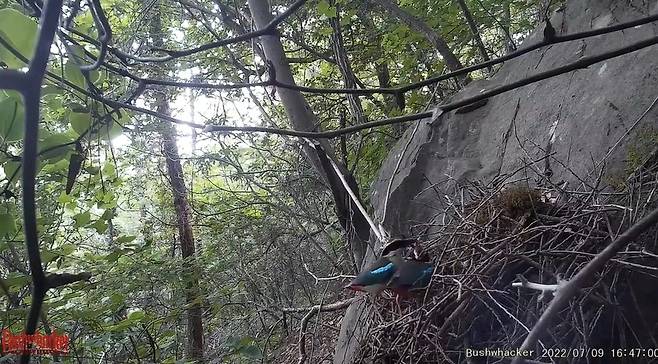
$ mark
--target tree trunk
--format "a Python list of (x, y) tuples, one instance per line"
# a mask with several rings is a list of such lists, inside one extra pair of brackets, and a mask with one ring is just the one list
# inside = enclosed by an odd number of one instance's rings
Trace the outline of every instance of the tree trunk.
[[(191, 360), (203, 361), (203, 332), (202, 313), (198, 275), (195, 256), (195, 243), (191, 223), (191, 212), (176, 141), (176, 133), (174, 127), (171, 123), (163, 123), (161, 133), (164, 152), (166, 160), (167, 173), (172, 192), (176, 214), (184, 271), (184, 278), (186, 286), (187, 322), (187, 332), (186, 357)], [(157, 103), (156, 110), (161, 113), (169, 116), (169, 107), (163, 96)]]
[[(490, 60), (489, 56), (480, 34), (476, 24), (468, 7), (465, 0), (457, 0), (457, 4), (458, 3), (468, 24), (474, 40), (481, 55), (483, 63)], [(490, 65), (487, 69), (491, 73), (493, 69)]]
[(448, 70), (455, 71), (464, 67), (441, 36), (424, 22), (398, 6), (394, 0), (368, 0), (373, 5), (379, 5), (396, 17), (412, 29), (424, 35), (427, 40), (431, 43), (440, 55), (444, 58)]
[[(332, 168), (323, 165), (314, 148), (304, 144), (305, 153), (313, 166), (330, 186), (334, 200), (337, 214), (342, 227), (346, 232), (350, 243), (355, 263), (359, 267), (365, 254), (370, 232), (369, 226), (365, 218), (352, 202), (347, 192), (343, 187), (338, 177)], [(311, 110), (309, 105), (299, 91), (281, 88), (276, 88), (294, 130), (309, 131), (317, 130), (317, 118)], [(288, 84), (295, 84), (282, 44), (278, 35), (266, 35), (261, 37), (261, 44), (267, 59), (273, 67), (278, 81)], [(267, 2), (260, 0), (249, 0), (248, 4), (254, 21), (258, 29), (264, 28), (273, 18)], [(346, 178), (352, 190), (358, 195), (358, 186), (354, 178), (341, 163), (337, 162), (342, 173)], [(333, 149), (326, 140), (320, 140), (320, 144), (328, 156), (335, 160)]]
[[(195, 245), (191, 223), (191, 212), (176, 140), (176, 131), (173, 123), (163, 122), (160, 131), (166, 163), (167, 173), (172, 192), (183, 261), (183, 279), (185, 283), (185, 299), (187, 306), (187, 326), (186, 359), (203, 362), (203, 332), (201, 298), (195, 256)], [(155, 12), (151, 17), (150, 31), (154, 46), (160, 48), (164, 46), (163, 35), (163, 29), (159, 12)], [(155, 107), (157, 112), (166, 115), (170, 115), (170, 111), (166, 91), (161, 88), (155, 90)]]
[(501, 30), (505, 39), (505, 50), (506, 54), (515, 51), (517, 48), (515, 43), (511, 36), (510, 29), (511, 19), (511, 15), (510, 2), (511, 1), (507, 0), (502, 3), (503, 10), (503, 14), (501, 22)]
[[(381, 47), (382, 42), (380, 33), (366, 8), (360, 8), (359, 13), (366, 28), (373, 30), (373, 35), (374, 39), (372, 42), (376, 47), (373, 58), (375, 63), (375, 69), (379, 87), (384, 88), (391, 88), (391, 83), (389, 65), (387, 60)], [(384, 111), (387, 116), (391, 116), (395, 110), (403, 111), (404, 102), (399, 100), (396, 101), (396, 96), (388, 94), (383, 95), (386, 108)], [(400, 137), (406, 128), (406, 123), (398, 123), (391, 125), (396, 137)], [(404, 94), (399, 96), (404, 98)]]
[[(356, 87), (356, 77), (351, 67), (344, 45), (340, 24), (340, 8), (334, 0), (330, 3), (336, 7), (336, 17), (330, 18), (329, 21), (333, 31), (332, 38), (332, 42), (335, 60), (336, 60), (343, 78), (344, 87), (352, 89)], [(354, 121), (358, 124), (363, 124), (367, 121), (358, 95), (347, 94), (347, 98), (350, 106), (350, 110)]]

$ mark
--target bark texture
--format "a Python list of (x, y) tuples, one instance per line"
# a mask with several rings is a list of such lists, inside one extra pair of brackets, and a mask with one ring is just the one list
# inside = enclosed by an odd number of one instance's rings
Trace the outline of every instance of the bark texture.
[[(340, 23), (340, 6), (333, 1), (332, 0), (332, 5), (336, 7), (337, 16), (329, 19), (329, 21), (333, 31), (332, 38), (332, 43), (334, 55), (342, 75), (344, 87), (347, 88), (353, 89), (357, 87), (357, 79), (352, 69), (344, 44)], [(367, 121), (358, 95), (346, 95), (348, 100), (353, 120), (358, 124), (363, 124)]]
[[(472, 14), (465, 1), (466, 0), (456, 0), (463, 13), (465, 20), (466, 20), (474, 40), (482, 58), (481, 62), (485, 62), (490, 60), (489, 56), (475, 21), (473, 18)], [(487, 67), (488, 71), (492, 73), (492, 67)]]
[[(195, 259), (195, 244), (191, 222), (191, 210), (177, 145), (175, 127), (172, 123), (163, 122), (160, 130), (164, 154), (166, 161), (167, 174), (172, 192), (184, 270), (185, 290), (185, 298), (187, 306), (187, 329), (185, 354), (187, 359), (203, 362), (203, 330), (201, 300), (201, 294), (199, 286), (197, 267)], [(151, 19), (150, 30), (154, 47), (164, 48), (163, 35), (163, 29), (159, 12), (155, 12)], [(155, 97), (155, 108), (158, 113), (170, 115), (170, 110), (167, 96), (163, 89), (157, 89)]]
[[(370, 230), (365, 218), (353, 204), (347, 192), (343, 187), (333, 168), (326, 168), (319, 159), (316, 150), (304, 143), (305, 153), (313, 166), (320, 174), (330, 187), (335, 203), (336, 211), (341, 225), (346, 232), (351, 245), (355, 265), (360, 266), (366, 251)], [(280, 97), (291, 124), (295, 130), (310, 131), (317, 130), (317, 118), (311, 110), (309, 105), (301, 93), (295, 90), (277, 88), (277, 92)], [(288, 84), (295, 84), (294, 79), (281, 42), (278, 33), (261, 37), (261, 44), (266, 57), (274, 71), (278, 81)], [(254, 21), (258, 29), (264, 28), (273, 18), (267, 2), (259, 0), (249, 0), (248, 4)], [(341, 163), (337, 162), (342, 173), (346, 178), (352, 190), (358, 195), (358, 186), (353, 176)], [(321, 140), (320, 145), (332, 159), (336, 160), (333, 148), (326, 140)]]

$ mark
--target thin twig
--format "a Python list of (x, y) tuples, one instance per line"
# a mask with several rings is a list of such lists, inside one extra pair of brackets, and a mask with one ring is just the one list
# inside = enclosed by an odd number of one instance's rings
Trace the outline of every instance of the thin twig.
[[(549, 306), (540, 318), (524, 341), (520, 348), (521, 351), (527, 350), (531, 349), (539, 338), (550, 325), (552, 321), (562, 308), (568, 304), (569, 300), (575, 296), (579, 289), (583, 288), (587, 281), (593, 278), (596, 273), (619, 251), (645, 231), (656, 224), (658, 221), (658, 209), (655, 209), (621, 235), (594, 258), (560, 289), (560, 293), (552, 300)], [(517, 356), (511, 364), (520, 364), (524, 359)]]

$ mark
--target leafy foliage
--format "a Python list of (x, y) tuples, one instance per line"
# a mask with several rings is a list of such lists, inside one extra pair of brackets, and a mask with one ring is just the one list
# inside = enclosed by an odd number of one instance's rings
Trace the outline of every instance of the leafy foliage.
[[(265, 61), (258, 45), (246, 42), (213, 49), (167, 63), (131, 61), (112, 52), (103, 68), (89, 72), (79, 66), (92, 63), (100, 52), (96, 40), (99, 30), (86, 6), (71, 17), (66, 33), (75, 43), (61, 41), (53, 47), (48, 76), (42, 89), (37, 206), (42, 262), (50, 273), (90, 271), (93, 279), (50, 291), (45, 304), (43, 325), (69, 334), (75, 346), (69, 360), (98, 361), (101, 357), (118, 362), (181, 362), (184, 343), (185, 290), (190, 284), (181, 256), (174, 205), (165, 175), (159, 129), (162, 122), (147, 114), (112, 108), (93, 95), (113, 100), (124, 99), (137, 86), (123, 71), (147, 78), (161, 71), (174, 81), (221, 83), (257, 82), (267, 76)], [(231, 363), (270, 360), (290, 333), (291, 317), (282, 315), (280, 308), (302, 306), (339, 299), (341, 282), (319, 283), (313, 278), (353, 272), (351, 253), (333, 210), (331, 193), (308, 163), (297, 140), (266, 135), (198, 135), (185, 126), (177, 130), (197, 242), (196, 270), (191, 276), (200, 279), (208, 358)], [(377, 7), (365, 6), (363, 1), (312, 1), (279, 28), (297, 82), (312, 87), (343, 87), (343, 77), (332, 49), (333, 30), (328, 21), (339, 17), (346, 52), (356, 78), (363, 87), (384, 87), (415, 82), (445, 71), (445, 63), (425, 37)], [(228, 1), (145, 2), (102, 0), (103, 7), (113, 31), (112, 48), (146, 57), (163, 55), (152, 47), (147, 20), (157, 11), (162, 17), (166, 49), (188, 49), (252, 30), (248, 12)], [(0, 283), (3, 327), (21, 330), (31, 297), (29, 273), (24, 250), (19, 197), (24, 106), (17, 93), (0, 90)], [(217, 90), (174, 87), (149, 89), (134, 104), (144, 107), (160, 93), (167, 94), (173, 116), (212, 124), (282, 126), (289, 124), (278, 96), (268, 88)], [(518, 43), (539, 20), (539, 5), (530, 1), (467, 0), (491, 55), (503, 55), (507, 40), (501, 27)], [(387, 127), (333, 141), (336, 154), (355, 174), (365, 200), (382, 161), (405, 128)], [(479, 61), (458, 7), (449, 0), (401, 0), (397, 4), (440, 33), (464, 65)], [(27, 8), (0, 1), (0, 61), (5, 68), (22, 69), (33, 54), (37, 31), (36, 19)], [(360, 96), (364, 113), (369, 120), (420, 111), (450, 95), (458, 86), (452, 81), (410, 92), (406, 96), (406, 110), (399, 110), (391, 96)], [(356, 123), (351, 107), (343, 95), (323, 94), (306, 97), (325, 130)], [(273, 6), (279, 13), (289, 2), (273, 1)]]

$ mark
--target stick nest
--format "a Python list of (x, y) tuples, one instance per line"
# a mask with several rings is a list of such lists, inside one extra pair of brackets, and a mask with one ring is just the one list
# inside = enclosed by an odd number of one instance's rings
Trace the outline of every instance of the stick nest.
[[(652, 167), (638, 170), (627, 180), (623, 191), (603, 192), (600, 175), (594, 185), (582, 184), (580, 189), (569, 191), (560, 186), (530, 188), (527, 183), (494, 183), (485, 186), (477, 183), (461, 183), (453, 192), (441, 219), (441, 225), (427, 226), (430, 238), (423, 243), (424, 251), (437, 266), (429, 289), (414, 299), (398, 302), (378, 299), (367, 321), (370, 331), (362, 346), (360, 363), (413, 363), (510, 362), (504, 352), (494, 350), (517, 349), (553, 297), (554, 291), (511, 286), (515, 282), (533, 282), (559, 289), (560, 280), (567, 280), (621, 233), (657, 205), (658, 167), (654, 162)], [(654, 306), (658, 299), (658, 279), (657, 231), (654, 227), (612, 260), (560, 315), (535, 349), (534, 361), (550, 363), (552, 359), (541, 355), (548, 353), (561, 362), (587, 362), (588, 357), (578, 350), (587, 348), (604, 349), (604, 358), (611, 358), (610, 348), (656, 348), (658, 313)], [(471, 359), (466, 358), (466, 349), (486, 349), (490, 350), (486, 355)]]

